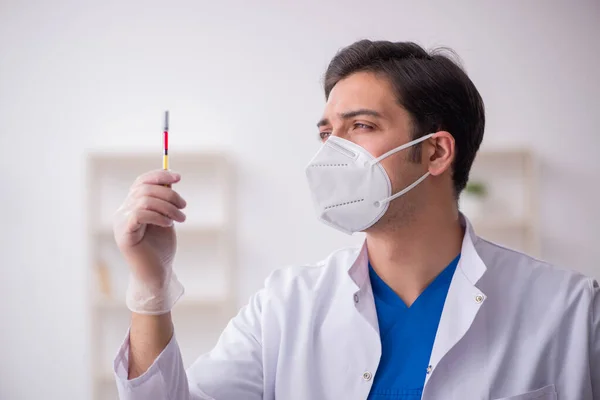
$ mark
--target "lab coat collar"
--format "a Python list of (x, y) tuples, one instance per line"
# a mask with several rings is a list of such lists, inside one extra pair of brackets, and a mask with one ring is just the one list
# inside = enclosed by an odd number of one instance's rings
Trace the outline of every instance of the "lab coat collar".
[[(459, 218), (461, 225), (464, 229), (464, 233), (461, 251), (461, 259), (458, 266), (470, 283), (474, 286), (486, 271), (486, 266), (477, 253), (475, 246), (480, 239), (476, 234), (471, 223), (465, 215), (460, 213)], [(369, 260), (367, 247), (365, 239), (353, 262), (352, 262), (348, 271), (349, 276), (358, 288), (362, 288), (367, 282), (369, 278), (368, 264)]]
[(461, 213), (460, 218), (461, 226), (464, 228), (465, 232), (463, 239), (461, 251), (461, 261), (458, 265), (471, 284), (474, 285), (479, 281), (487, 269), (486, 265), (481, 259), (476, 249), (476, 244), (481, 239), (477, 236), (471, 223), (465, 215)]
[(369, 276), (368, 267), (368, 262), (369, 264), (367, 245), (365, 239), (354, 261), (350, 266), (348, 273), (353, 282), (355, 283), (358, 288), (362, 288), (366, 282)]

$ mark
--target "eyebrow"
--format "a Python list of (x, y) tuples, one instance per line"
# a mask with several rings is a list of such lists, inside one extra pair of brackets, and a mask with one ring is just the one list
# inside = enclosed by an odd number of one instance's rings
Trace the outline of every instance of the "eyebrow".
[[(372, 117), (382, 118), (382, 115), (378, 112), (374, 110), (368, 109), (359, 109), (356, 110), (345, 112), (338, 115), (343, 119), (348, 119), (363, 115), (374, 116)], [(323, 118), (317, 123), (317, 127), (321, 127), (330, 123), (327, 118)]]

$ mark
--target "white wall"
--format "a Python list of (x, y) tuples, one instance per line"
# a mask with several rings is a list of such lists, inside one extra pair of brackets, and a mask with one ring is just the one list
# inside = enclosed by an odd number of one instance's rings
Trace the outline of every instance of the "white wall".
[(315, 125), (324, 104), (319, 80), (335, 50), (362, 37), (417, 41), (427, 46), (446, 45), (456, 49), (485, 99), (488, 115), (485, 146), (522, 144), (534, 146), (543, 162), (542, 204), (544, 256), (550, 261), (600, 277), (600, 210), (598, 200), (600, 135), (597, 131), (600, 98), (599, 3), (592, 1), (427, 1), (302, 1), (292, 5), (274, 1), (107, 1), (91, 3), (59, 1), (33, 3), (3, 0), (0, 4), (0, 201), (3, 221), (0, 231), (0, 314), (0, 399), (88, 399), (89, 391), (86, 302), (86, 244), (84, 240), (84, 150), (124, 146), (145, 148), (159, 144), (161, 112), (168, 107), (172, 114), (171, 148), (207, 146), (229, 148), (237, 158), (240, 259), (240, 302), (258, 288), (267, 272), (285, 264), (317, 260), (336, 247), (354, 241), (319, 224), (313, 216), (303, 174), (304, 166), (318, 146)]

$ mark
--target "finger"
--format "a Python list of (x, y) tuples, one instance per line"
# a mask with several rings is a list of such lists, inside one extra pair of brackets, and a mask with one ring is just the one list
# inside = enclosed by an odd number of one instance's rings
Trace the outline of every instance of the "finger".
[(154, 170), (145, 173), (139, 176), (134, 182), (133, 186), (137, 186), (141, 184), (166, 185), (170, 185), (178, 182), (181, 178), (180, 174), (171, 171), (163, 170)]
[(182, 212), (175, 206), (167, 201), (163, 200), (153, 197), (144, 197), (139, 199), (135, 209), (145, 210), (157, 212), (169, 218), (178, 222), (182, 222), (185, 221), (185, 214)]
[(132, 194), (132, 198), (137, 199), (144, 197), (152, 197), (166, 201), (172, 204), (176, 207), (180, 209), (184, 208), (186, 205), (186, 201), (175, 191), (173, 189), (158, 185), (145, 184), (141, 184), (135, 188)]
[(154, 225), (162, 227), (169, 227), (173, 225), (173, 220), (157, 212), (143, 209), (138, 209), (132, 213), (127, 225), (127, 231), (132, 232), (136, 231), (140, 226), (145, 225)]

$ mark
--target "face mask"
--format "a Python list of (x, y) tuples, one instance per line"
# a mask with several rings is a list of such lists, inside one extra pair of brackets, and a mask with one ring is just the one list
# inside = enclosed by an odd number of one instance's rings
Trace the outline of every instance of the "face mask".
[(391, 183), (388, 175), (380, 162), (395, 153), (408, 148), (430, 138), (434, 134), (429, 134), (391, 150), (377, 158), (373, 157), (368, 151), (353, 142), (334, 136), (328, 138), (306, 168), (306, 174), (318, 217), (323, 223), (348, 234), (363, 231), (377, 222), (387, 210), (390, 201), (403, 195), (414, 188), (428, 176), (429, 172), (401, 191), (392, 195)]

